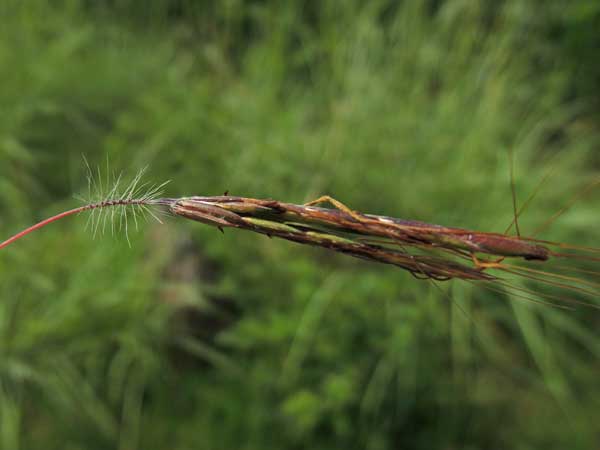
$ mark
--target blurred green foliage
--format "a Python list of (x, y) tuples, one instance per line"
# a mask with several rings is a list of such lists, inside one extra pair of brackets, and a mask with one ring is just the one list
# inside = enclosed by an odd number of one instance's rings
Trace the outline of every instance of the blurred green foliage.
[[(198, 2), (190, 0), (2, 1), (0, 9), (0, 237), (76, 204), (71, 194), (86, 191), (82, 153), (93, 164), (133, 173), (147, 164), (151, 181), (170, 179), (169, 196), (233, 194), (302, 202), (327, 192), (359, 210), (502, 233), (512, 218), (508, 151), (515, 152), (516, 191), (522, 204), (550, 169), (553, 175), (523, 214), (520, 227), (527, 233), (548, 219), (600, 170), (598, 151), (598, 7), (589, 2), (485, 1), (249, 1)], [(187, 449), (344, 448), (389, 449), (591, 449), (600, 446), (599, 315), (592, 310), (565, 311), (534, 305), (468, 284), (418, 281), (401, 271), (266, 238), (167, 219), (164, 225), (149, 223), (133, 236), (131, 249), (122, 237), (92, 239), (82, 216), (58, 223), (0, 252), (0, 449)], [(599, 196), (594, 192), (553, 224), (543, 238), (598, 246)]]

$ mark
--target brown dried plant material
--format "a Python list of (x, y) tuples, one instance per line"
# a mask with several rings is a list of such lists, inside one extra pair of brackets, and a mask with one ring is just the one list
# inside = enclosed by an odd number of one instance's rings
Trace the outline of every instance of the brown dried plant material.
[[(174, 215), (217, 227), (221, 231), (225, 228), (237, 228), (312, 246), (316, 246), (369, 261), (393, 265), (408, 271), (417, 278), (439, 281), (459, 279), (482, 284), (491, 290), (507, 292), (514, 296), (532, 301), (549, 303), (568, 302), (596, 307), (593, 303), (599, 296), (598, 272), (580, 269), (574, 266), (553, 266), (558, 260), (599, 262), (600, 249), (580, 247), (523, 237), (455, 228), (354, 211), (332, 197), (324, 196), (302, 205), (270, 200), (225, 195), (208, 197), (157, 198), (160, 186), (138, 197), (137, 181), (119, 197), (85, 205), (49, 218), (19, 233), (0, 244), (0, 249), (35, 230), (64, 217), (86, 211), (137, 208), (156, 216), (150, 211), (151, 207), (161, 207)], [(552, 294), (533, 290), (511, 281), (512, 276), (552, 286), (564, 294)], [(97, 231), (100, 219), (106, 224), (108, 213), (91, 225)], [(330, 203), (334, 208), (314, 206), (321, 203)], [(125, 215), (125, 232), (129, 223)], [(570, 253), (561, 253), (565, 249), (570, 249)]]

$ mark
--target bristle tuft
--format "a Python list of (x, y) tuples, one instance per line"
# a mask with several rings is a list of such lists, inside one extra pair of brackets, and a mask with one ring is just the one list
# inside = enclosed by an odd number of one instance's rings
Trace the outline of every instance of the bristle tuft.
[(109, 227), (112, 235), (119, 232), (124, 232), (127, 242), (131, 245), (129, 235), (131, 227), (139, 228), (138, 216), (146, 220), (149, 216), (162, 223), (157, 214), (152, 211), (152, 206), (160, 204), (160, 197), (169, 181), (159, 184), (152, 184), (142, 181), (148, 167), (142, 168), (128, 184), (123, 183), (124, 178), (122, 173), (117, 174), (111, 171), (107, 162), (106, 174), (102, 174), (100, 169), (92, 170), (85, 157), (84, 162), (87, 168), (87, 196), (76, 196), (87, 205), (84, 210), (89, 211), (89, 216), (85, 227), (91, 230), (93, 237), (105, 233)]

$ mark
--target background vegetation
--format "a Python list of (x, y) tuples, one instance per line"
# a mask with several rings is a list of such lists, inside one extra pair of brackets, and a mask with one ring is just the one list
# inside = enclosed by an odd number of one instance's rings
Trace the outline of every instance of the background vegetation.
[[(522, 204), (549, 170), (553, 174), (521, 218), (525, 233), (544, 222), (599, 172), (599, 5), (585, 1), (322, 1), (62, 0), (0, 1), (0, 239), (50, 214), (78, 205), (71, 195), (86, 190), (82, 153), (95, 165), (109, 158), (112, 168), (133, 174), (148, 163), (152, 181), (171, 179), (168, 195), (217, 195), (223, 192), (301, 202), (327, 192), (360, 210), (502, 233), (512, 218), (508, 150), (515, 151), (516, 189)], [(600, 447), (599, 314), (586, 309), (569, 312), (536, 306), (466, 284), (420, 282), (402, 271), (258, 236), (215, 229), (174, 219), (142, 226), (129, 247), (123, 238), (92, 239), (82, 216), (57, 224), (0, 252), (0, 448), (5, 449), (261, 449), (270, 448), (353, 449), (591, 449)], [(600, 197), (595, 191), (552, 225), (541, 237), (600, 247), (597, 224)]]

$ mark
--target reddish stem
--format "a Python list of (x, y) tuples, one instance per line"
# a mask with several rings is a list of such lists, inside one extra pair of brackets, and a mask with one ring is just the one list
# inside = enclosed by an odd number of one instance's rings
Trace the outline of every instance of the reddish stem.
[(25, 236), (34, 231), (62, 218), (85, 211), (100, 208), (119, 206), (144, 205), (151, 204), (162, 204), (169, 199), (118, 199), (114, 200), (107, 200), (97, 203), (93, 203), (63, 212), (42, 221), (20, 232), (0, 244), (0, 250), (13, 242)]
[(13, 242), (25, 236), (30, 233), (64, 217), (78, 213), (92, 208), (90, 204), (67, 211), (63, 212), (40, 222), (18, 233), (0, 244), (0, 249), (4, 248)]

